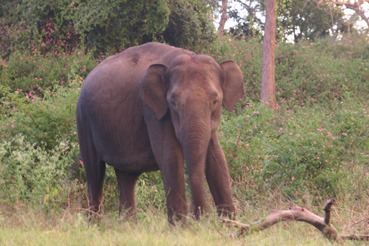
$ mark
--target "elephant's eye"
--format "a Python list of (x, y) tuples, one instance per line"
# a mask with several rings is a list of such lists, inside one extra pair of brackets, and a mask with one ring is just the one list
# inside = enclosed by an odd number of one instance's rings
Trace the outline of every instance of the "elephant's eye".
[(219, 99), (218, 95), (215, 93), (212, 95), (212, 106), (215, 107), (218, 105)]
[(170, 104), (174, 106), (176, 106), (177, 102), (177, 96), (176, 95), (172, 95), (170, 99)]

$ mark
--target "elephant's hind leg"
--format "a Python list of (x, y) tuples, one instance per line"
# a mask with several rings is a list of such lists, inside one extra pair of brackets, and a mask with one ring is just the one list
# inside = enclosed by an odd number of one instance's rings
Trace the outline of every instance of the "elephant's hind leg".
[(120, 215), (124, 214), (128, 217), (134, 218), (136, 215), (135, 191), (135, 185), (138, 179), (140, 174), (136, 173), (128, 173), (115, 169), (116, 174), (118, 182), (119, 190), (120, 190), (119, 201), (119, 213)]
[(89, 126), (86, 122), (86, 120), (83, 116), (83, 112), (79, 104), (77, 110), (77, 124), (79, 140), (80, 149), (80, 153), (82, 158), (86, 175), (88, 190), (88, 211), (89, 216), (100, 213), (102, 208), (102, 199), (103, 183), (105, 175), (105, 168), (106, 164), (100, 159), (93, 143), (92, 137), (91, 130)]
[(87, 164), (85, 164), (86, 175), (88, 188), (88, 192), (89, 214), (91, 215), (98, 214), (102, 212), (102, 201), (103, 185), (104, 181), (106, 164), (103, 162), (96, 159), (93, 160), (95, 161), (89, 162), (87, 158)]

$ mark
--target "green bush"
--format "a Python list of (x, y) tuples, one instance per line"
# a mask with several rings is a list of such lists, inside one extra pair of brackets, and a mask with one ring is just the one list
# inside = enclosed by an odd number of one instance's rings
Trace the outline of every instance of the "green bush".
[(32, 206), (40, 206), (47, 209), (60, 207), (60, 204), (67, 202), (68, 193), (66, 189), (68, 185), (67, 175), (70, 171), (71, 164), (75, 162), (78, 153), (78, 149), (76, 143), (72, 143), (66, 140), (60, 140), (58, 144), (52, 149), (46, 151), (44, 145), (38, 145), (28, 142), (25, 136), (19, 134), (6, 140), (0, 141), (0, 195), (2, 198), (2, 203), (10, 205), (24, 202)]
[(94, 49), (98, 52), (116, 52), (126, 47), (157, 39), (165, 29), (168, 24), (170, 10), (164, 0), (150, 1), (123, 1), (109, 0), (108, 2), (99, 0), (101, 1), (86, 1), (75, 5), (71, 15), (71, 19), (77, 32), (81, 34), (81, 40), (88, 49)]
[(45, 147), (52, 149), (58, 144), (59, 140), (66, 138), (74, 142), (77, 141), (76, 133), (75, 110), (77, 100), (79, 93), (79, 84), (75, 88), (59, 87), (55, 91), (43, 91), (44, 98), (40, 98), (36, 96), (26, 99), (22, 93), (18, 92), (13, 93), (4, 106), (5, 115), (2, 115), (2, 126), (0, 129), (0, 135), (4, 138), (13, 137), (20, 133), (27, 137), (27, 140), (36, 144), (45, 144)]
[(75, 77), (80, 77), (84, 78), (96, 65), (96, 61), (92, 59), (91, 54), (85, 54), (80, 51), (76, 51), (72, 54), (64, 53), (49, 53), (44, 55), (37, 51), (32, 52), (15, 52), (11, 54), (8, 61), (2, 67), (0, 74), (0, 78), (3, 86), (8, 86), (13, 91), (19, 90), (26, 93), (31, 94), (35, 93), (41, 96), (43, 95), (43, 90), (47, 89), (51, 90), (58, 85), (66, 86), (69, 81)]
[[(251, 103), (236, 116), (224, 118), (221, 128), (221, 142), (224, 148), (229, 164), (230, 171), (238, 194), (246, 199), (252, 199), (269, 192), (277, 192), (293, 199), (298, 199), (305, 192), (316, 197), (329, 197), (338, 195), (342, 192), (355, 193), (350, 169), (365, 170), (368, 162), (365, 157), (369, 150), (369, 132), (366, 126), (369, 116), (365, 104), (350, 98), (341, 103), (337, 103), (334, 111), (324, 107), (304, 108), (300, 107), (292, 111), (286, 111), (276, 114), (269, 108), (259, 103)], [(360, 178), (362, 186), (367, 187), (369, 183), (366, 175)]]
[[(0, 18), (0, 62), (2, 59), (6, 59), (14, 52), (19, 51), (23, 51), (31, 49), (32, 40), (32, 36), (30, 35), (31, 31), (26, 25), (25, 22), (15, 23), (8, 23)], [(1, 66), (0, 69), (1, 71)]]
[(209, 1), (187, 0), (168, 0), (167, 3), (170, 9), (169, 22), (163, 34), (163, 40), (171, 45), (189, 49), (196, 51), (201, 50), (205, 45), (205, 47), (214, 40), (215, 36), (214, 34), (215, 30), (210, 17), (211, 13), (208, 5)]
[(165, 193), (164, 186), (162, 181), (161, 172), (149, 172), (147, 173), (143, 173), (140, 177), (136, 187), (136, 193), (137, 205), (140, 210), (146, 207), (156, 208), (164, 211), (166, 208)]
[[(333, 106), (336, 100), (342, 101), (344, 93), (353, 93), (359, 97), (367, 97), (369, 92), (369, 85), (367, 82), (369, 78), (369, 60), (365, 60), (355, 57), (345, 57), (337, 58), (329, 52), (322, 52), (319, 47), (315, 47), (315, 44), (300, 44), (296, 45), (286, 44), (281, 44), (276, 55), (276, 73), (277, 95), (278, 99), (289, 107), (300, 106), (306, 106), (318, 104), (328, 107)], [(338, 45), (337, 50), (342, 49)], [(365, 55), (365, 49), (363, 49), (363, 55)]]
[(31, 50), (35, 48), (44, 54), (55, 51), (72, 53), (77, 47), (87, 51), (93, 50), (95, 55), (102, 53), (107, 54), (118, 52), (125, 48), (151, 41), (167, 42), (173, 45), (195, 49), (211, 41), (214, 37), (214, 30), (208, 1), (193, 0), (189, 1), (155, 0), (146, 1), (142, 0), (130, 1), (113, 0), (59, 1), (35, 0), (20, 1), (4, 0), (0, 6), (0, 56), (6, 58), (11, 53), (20, 50)]
[[(303, 42), (296, 44), (291, 44), (281, 43), (277, 46), (276, 53), (276, 94), (278, 103), (287, 108), (323, 105), (326, 107), (333, 107), (337, 101), (344, 101), (344, 95), (349, 93), (357, 97), (369, 99), (369, 68), (369, 45), (360, 39), (354, 39), (348, 44), (344, 42), (336, 44), (324, 40), (316, 43), (309, 43)], [(262, 64), (262, 46), (257, 40), (241, 41), (236, 41), (226, 36), (217, 39), (217, 41), (208, 46), (204, 46), (201, 52), (212, 55), (219, 62), (229, 59), (234, 60), (240, 67), (244, 75), (246, 92), (247, 97), (255, 102), (260, 100), (260, 91)]]

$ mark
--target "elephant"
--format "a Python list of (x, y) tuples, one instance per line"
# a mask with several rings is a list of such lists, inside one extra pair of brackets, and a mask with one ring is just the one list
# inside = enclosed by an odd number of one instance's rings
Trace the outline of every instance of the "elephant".
[(119, 215), (123, 212), (129, 217), (136, 217), (135, 185), (141, 173), (151, 171), (160, 171), (164, 186), (168, 220), (172, 224), (186, 219), (188, 212), (185, 187), (185, 173), (188, 177), (193, 207), (193, 216), (197, 219), (210, 207), (206, 199), (205, 177), (218, 214), (225, 216), (235, 216), (235, 209), (231, 186), (231, 181), (224, 153), (219, 142), (216, 131), (220, 122), (222, 105), (229, 111), (233, 111), (236, 103), (244, 96), (243, 73), (234, 61), (228, 60), (218, 64), (212, 57), (160, 43), (152, 42), (137, 46), (131, 47), (118, 54), (110, 56), (100, 63), (87, 75), (81, 89), (76, 108), (77, 126), (81, 158), (85, 169), (88, 193), (88, 204), (90, 213), (100, 213), (102, 208), (102, 195), (106, 164), (112, 166), (115, 170), (119, 191)]

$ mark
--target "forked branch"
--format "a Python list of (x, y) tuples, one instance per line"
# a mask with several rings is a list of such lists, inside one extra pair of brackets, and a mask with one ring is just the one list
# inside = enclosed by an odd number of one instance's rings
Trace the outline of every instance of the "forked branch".
[(369, 28), (369, 18), (365, 15), (365, 11), (360, 7), (365, 3), (368, 3), (369, 1), (367, 0), (347, 1), (349, 0), (332, 0), (331, 2), (337, 6), (344, 6), (347, 8), (354, 10), (356, 13), (358, 15), (365, 21)]
[(317, 215), (300, 206), (294, 205), (288, 210), (282, 210), (274, 211), (270, 214), (264, 219), (257, 222), (253, 224), (246, 224), (236, 221), (227, 219), (223, 219), (223, 223), (240, 229), (240, 235), (249, 234), (266, 229), (279, 222), (284, 221), (300, 221), (305, 222), (313, 226), (319, 230), (325, 237), (332, 241), (339, 242), (343, 240), (369, 240), (369, 235), (343, 235), (339, 234), (335, 228), (330, 223), (330, 211), (332, 206), (336, 203), (336, 199), (330, 199), (326, 204), (324, 208), (325, 214), (324, 218)]

